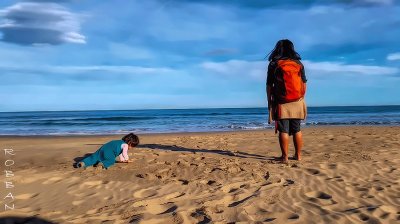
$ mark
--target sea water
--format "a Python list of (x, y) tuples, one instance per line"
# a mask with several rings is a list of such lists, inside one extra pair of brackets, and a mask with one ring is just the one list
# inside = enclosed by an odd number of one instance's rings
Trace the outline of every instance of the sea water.
[[(220, 109), (165, 109), (143, 110), (120, 110), (78, 111), (24, 112), (0, 112), (0, 135), (86, 135), (109, 134), (122, 134), (131, 132), (140, 133), (159, 133), (223, 131), (269, 129), (274, 127), (267, 123), (268, 117), (267, 108), (224, 108)], [(339, 107), (308, 107), (308, 117), (303, 122), (302, 126), (341, 125), (391, 125), (396, 126), (400, 125), (400, 106), (343, 106)]]

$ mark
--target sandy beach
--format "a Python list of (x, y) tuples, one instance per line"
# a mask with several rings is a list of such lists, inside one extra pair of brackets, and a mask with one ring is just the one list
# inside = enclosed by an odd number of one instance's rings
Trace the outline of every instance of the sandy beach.
[[(344, 126), (304, 128), (303, 133), (304, 139), (303, 162), (292, 161), (287, 165), (277, 162), (274, 158), (280, 155), (277, 137), (272, 130), (233, 132), (202, 133), (160, 134), (139, 135), (141, 144), (129, 153), (134, 162), (127, 164), (118, 163), (108, 170), (88, 169), (76, 169), (72, 167), (73, 162), (94, 151), (108, 140), (118, 139), (122, 136), (0, 137), (0, 144), (3, 149), (11, 148), (16, 152), (14, 156), (2, 154), (2, 180), (13, 182), (14, 188), (1, 187), (2, 206), (0, 223), (8, 223), (4, 217), (36, 217), (51, 223), (232, 223), (240, 222), (307, 223), (400, 223), (400, 127), (372, 127)], [(5, 203), (15, 205), (13, 210), (4, 211)], [(6, 178), (4, 170), (12, 170), (15, 176)], [(290, 156), (294, 156), (293, 142), (289, 144)], [(9, 166), (4, 165), (8, 158), (16, 162)], [(11, 192), (16, 200), (4, 199)]]

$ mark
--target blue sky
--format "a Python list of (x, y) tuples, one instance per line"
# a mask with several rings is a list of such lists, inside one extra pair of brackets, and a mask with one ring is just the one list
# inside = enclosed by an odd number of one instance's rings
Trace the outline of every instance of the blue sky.
[(368, 0), (304, 1), (294, 0), (274, 1), (252, 0), (152, 0), (140, 1), (115, 0), (109, 1), (87, 0), (41, 0), (19, 1), (1, 0), (0, 5), (0, 111), (124, 109), (173, 108), (240, 107), (266, 107), (265, 84), (267, 63), (265, 57), (279, 39), (287, 38), (292, 40), (303, 59), (308, 80), (307, 102), (309, 106), (346, 105), (377, 105), (400, 104), (400, 0)]

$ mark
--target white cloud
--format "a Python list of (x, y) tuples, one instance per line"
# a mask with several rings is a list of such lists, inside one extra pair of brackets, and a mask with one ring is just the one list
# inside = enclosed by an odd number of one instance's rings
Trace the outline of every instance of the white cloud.
[(361, 0), (361, 2), (372, 4), (383, 5), (391, 5), (393, 2), (393, 0)]
[(0, 29), (2, 33), (2, 41), (24, 45), (43, 44), (51, 44), (53, 45), (65, 43), (78, 43), (82, 44), (86, 42), (85, 38), (86, 37), (79, 33), (80, 27), (80, 20), (78, 15), (71, 12), (67, 9), (59, 4), (46, 2), (39, 3), (29, 2), (19, 2), (0, 11), (0, 15), (3, 19)]
[(157, 74), (173, 72), (174, 71), (173, 69), (165, 68), (154, 68), (150, 67), (132, 66), (106, 66), (100, 65), (102, 66), (53, 66), (46, 68), (46, 67), (43, 69), (48, 69), (48, 71), (51, 71), (55, 73), (81, 73), (94, 72), (98, 71), (99, 72), (120, 73), (143, 74)]
[(320, 5), (316, 5), (318, 6), (312, 6), (312, 7), (308, 9), (308, 11), (311, 15), (318, 14), (338, 13), (340, 13), (344, 11), (344, 9), (343, 8), (339, 8), (330, 6)]
[(115, 73), (122, 74), (139, 74), (143, 75), (150, 74), (174, 74), (177, 72), (172, 69), (164, 67), (159, 67), (155, 68), (151, 67), (131, 66), (123, 66), (125, 65), (117, 66), (96, 65), (92, 66), (30, 66), (32, 67), (26, 66), (22, 67), (18, 66), (1, 66), (0, 64), (0, 69), (2, 72), (4, 74), (12, 72), (19, 73), (23, 73), (34, 74), (32, 73), (41, 74), (49, 74), (53, 75), (64, 74), (84, 74), (88, 73), (99, 74)]
[[(374, 66), (355, 64), (345, 64), (341, 62), (314, 62), (305, 60), (303, 63), (305, 67), (307, 74), (316, 75), (325, 75), (330, 74), (345, 75), (349, 74), (368, 75), (387, 75), (396, 74), (400, 72), (398, 68), (389, 67), (381, 66)], [(228, 76), (249, 76), (258, 79), (266, 79), (266, 71), (268, 62), (264, 61), (254, 61), (232, 60), (224, 62), (205, 62), (201, 64), (202, 68), (212, 72)]]
[(314, 62), (305, 60), (303, 62), (305, 66), (306, 70), (314, 72), (334, 73), (341, 74), (346, 74), (350, 73), (354, 74), (371, 75), (386, 75), (395, 74), (400, 72), (398, 68), (389, 67), (383, 66), (374, 66), (354, 64), (345, 64), (341, 62)]
[(265, 79), (267, 65), (265, 61), (254, 61), (234, 60), (230, 60), (225, 62), (205, 62), (200, 65), (203, 69), (216, 73), (229, 76), (249, 76), (256, 79)]
[(400, 52), (396, 52), (398, 53), (393, 53), (388, 55), (387, 58), (387, 60), (393, 61), (394, 60), (400, 60)]

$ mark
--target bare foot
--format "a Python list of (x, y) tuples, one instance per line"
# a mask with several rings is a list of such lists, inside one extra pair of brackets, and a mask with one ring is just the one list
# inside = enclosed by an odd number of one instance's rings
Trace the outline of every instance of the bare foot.
[(283, 157), (285, 156), (282, 156), (278, 157), (273, 157), (273, 160), (276, 161), (280, 162), (284, 161), (288, 161), (288, 158)]
[(288, 164), (289, 162), (289, 161), (288, 157), (282, 156), (277, 159), (277, 160), (284, 164)]
[(295, 155), (294, 158), (294, 160), (301, 161), (301, 156)]

